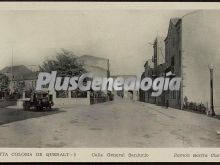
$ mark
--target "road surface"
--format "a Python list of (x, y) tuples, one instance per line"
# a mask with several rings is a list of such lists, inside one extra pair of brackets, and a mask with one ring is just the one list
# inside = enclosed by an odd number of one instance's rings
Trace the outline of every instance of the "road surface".
[(119, 100), (117, 101), (92, 105), (76, 105), (70, 108), (62, 108), (47, 112), (23, 111), (18, 109), (2, 108), (0, 110), (0, 147), (142, 147), (220, 147), (220, 120), (200, 114), (170, 108), (166, 109), (162, 107), (151, 104), (134, 101)]

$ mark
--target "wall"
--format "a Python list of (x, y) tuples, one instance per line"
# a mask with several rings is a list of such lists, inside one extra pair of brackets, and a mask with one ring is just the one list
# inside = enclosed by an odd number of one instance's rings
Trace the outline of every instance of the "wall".
[(90, 105), (90, 99), (88, 98), (55, 98), (54, 101), (54, 107), (69, 107), (73, 106), (77, 104)]
[(4, 107), (16, 105), (16, 101), (12, 101), (0, 100), (0, 108), (4, 108)]
[[(147, 77), (152, 77), (154, 70), (154, 62), (153, 64), (152, 59), (150, 59), (146, 62), (145, 66), (145, 70), (144, 74), (142, 78)], [(150, 89), (146, 91), (143, 91), (144, 99), (143, 101), (149, 103), (155, 103), (156, 101), (155, 97), (153, 97), (151, 96), (152, 90)]]
[[(168, 67), (172, 66), (172, 73), (175, 74), (176, 77), (181, 77), (181, 23), (173, 24), (171, 20), (169, 26), (167, 39), (165, 41), (165, 50), (166, 66)], [(164, 91), (165, 101), (169, 100), (169, 106), (175, 108), (181, 108), (181, 103), (180, 101), (181, 97), (181, 93), (177, 91), (166, 91), (165, 93)], [(174, 56), (174, 65), (172, 64), (171, 60)]]
[(196, 102), (210, 103), (210, 87), (209, 72), (208, 65), (212, 63), (214, 64), (214, 104), (216, 112), (220, 114), (220, 103), (218, 99), (220, 98), (220, 62), (220, 49), (219, 45), (220, 41), (220, 29), (219, 31), (220, 23), (220, 11), (210, 11), (200, 11), (184, 16), (182, 20), (182, 50), (183, 74), (183, 98), (187, 95), (188, 100)]
[(89, 66), (85, 65), (84, 67), (87, 71), (88, 72), (92, 73), (93, 75), (93, 77), (107, 77), (107, 70), (105, 70), (105, 69), (93, 66)]
[(164, 38), (158, 36), (156, 39), (157, 40), (157, 44), (156, 46), (157, 52), (156, 50), (157, 54), (157, 65), (159, 65), (165, 63), (165, 47)]
[[(87, 98), (70, 98), (72, 97), (64, 98), (56, 98), (56, 92), (54, 91), (50, 91), (50, 95), (51, 94), (53, 95), (54, 107), (70, 107), (77, 104), (90, 105), (90, 94), (91, 93), (87, 92)], [(68, 96), (70, 96), (70, 92), (69, 90)]]

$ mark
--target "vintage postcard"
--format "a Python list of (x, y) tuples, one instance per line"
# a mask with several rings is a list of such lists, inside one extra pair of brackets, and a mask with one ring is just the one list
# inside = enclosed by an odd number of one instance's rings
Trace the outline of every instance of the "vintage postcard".
[(0, 4), (0, 161), (124, 161), (220, 161), (220, 45), (220, 3), (130, 3), (126, 2), (104, 3), (76, 3), (72, 2), (65, 3), (9, 2)]

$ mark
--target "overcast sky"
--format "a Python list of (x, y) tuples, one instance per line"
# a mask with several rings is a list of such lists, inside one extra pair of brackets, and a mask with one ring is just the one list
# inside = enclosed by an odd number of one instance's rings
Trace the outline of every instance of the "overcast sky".
[(170, 18), (182, 16), (191, 11), (176, 11), (172, 10), (168, 11), (151, 10), (131, 10), (93, 11), (89, 11), (41, 11), (34, 11), (0, 12), (0, 69), (11, 64), (12, 49), (13, 47), (14, 61), (14, 65), (18, 65), (22, 64), (27, 65), (39, 65), (47, 58), (51, 58), (62, 48), (73, 51), (76, 55), (80, 56), (85, 54), (99, 57), (110, 58), (111, 75), (124, 74), (136, 74), (143, 71), (143, 66), (146, 60), (150, 58), (153, 54), (153, 47), (148, 43), (153, 41), (157, 34), (165, 37), (167, 33)]

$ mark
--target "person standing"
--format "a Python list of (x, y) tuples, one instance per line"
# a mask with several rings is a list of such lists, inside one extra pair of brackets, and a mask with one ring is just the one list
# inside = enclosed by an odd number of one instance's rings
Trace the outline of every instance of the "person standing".
[(166, 103), (166, 108), (170, 107), (169, 106), (169, 100), (167, 98)]

